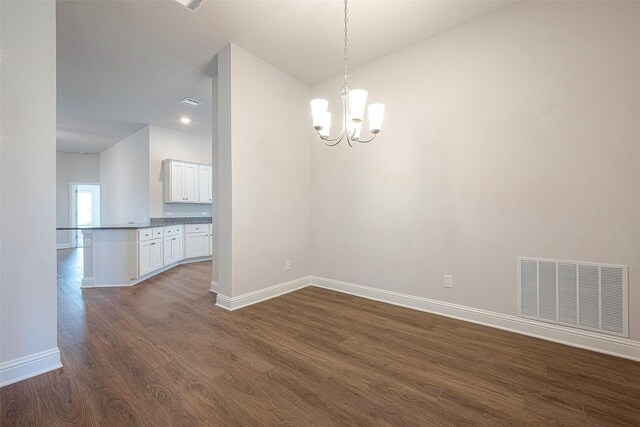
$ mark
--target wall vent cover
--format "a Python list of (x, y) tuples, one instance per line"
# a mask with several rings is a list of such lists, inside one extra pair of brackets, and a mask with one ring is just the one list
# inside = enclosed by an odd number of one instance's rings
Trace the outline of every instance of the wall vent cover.
[(189, 9), (190, 10), (194, 12), (198, 10), (202, 4), (204, 0), (175, 0), (178, 2)]
[(185, 98), (179, 102), (181, 104), (192, 107), (196, 107), (200, 105), (201, 103), (201, 101), (191, 98), (187, 98), (189, 97)]
[(628, 337), (628, 266), (518, 257), (517, 265), (518, 275), (518, 316), (616, 336)]

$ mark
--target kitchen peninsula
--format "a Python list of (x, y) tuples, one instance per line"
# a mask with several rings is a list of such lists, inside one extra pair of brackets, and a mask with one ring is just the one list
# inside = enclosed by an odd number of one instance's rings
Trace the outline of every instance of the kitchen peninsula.
[(56, 230), (79, 230), (83, 232), (84, 270), (81, 288), (132, 286), (156, 274), (185, 263), (212, 260), (212, 232), (211, 217), (177, 217), (175, 218), (151, 218), (149, 223), (141, 224), (123, 224), (82, 227), (61, 227)]

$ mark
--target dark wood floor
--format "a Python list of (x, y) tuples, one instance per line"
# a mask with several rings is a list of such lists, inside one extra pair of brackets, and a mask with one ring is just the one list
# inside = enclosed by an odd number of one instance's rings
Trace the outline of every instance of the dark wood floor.
[(640, 364), (497, 330), (311, 287), (231, 313), (214, 306), (214, 295), (209, 292), (210, 262), (181, 266), (131, 288), (79, 290), (79, 251), (59, 251), (59, 343), (65, 368), (1, 389), (1, 425), (147, 425), (152, 426), (257, 425), (423, 425), (640, 425)]

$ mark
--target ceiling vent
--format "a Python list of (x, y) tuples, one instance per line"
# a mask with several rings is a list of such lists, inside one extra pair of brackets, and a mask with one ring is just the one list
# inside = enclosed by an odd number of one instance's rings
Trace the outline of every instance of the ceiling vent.
[(201, 103), (202, 102), (191, 98), (186, 98), (182, 100), (181, 99), (180, 104), (181, 104), (192, 107), (196, 107), (200, 105)]
[(197, 11), (201, 6), (203, 2), (203, 0), (175, 0), (179, 3), (186, 7), (193, 12)]

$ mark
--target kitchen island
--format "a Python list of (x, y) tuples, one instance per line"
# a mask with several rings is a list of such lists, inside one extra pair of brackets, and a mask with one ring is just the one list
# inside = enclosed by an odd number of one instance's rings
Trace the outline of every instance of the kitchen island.
[(170, 268), (186, 263), (212, 260), (212, 230), (210, 217), (190, 217), (188, 218), (152, 218), (149, 223), (137, 224), (114, 224), (95, 226), (63, 227), (56, 230), (80, 230), (83, 234), (83, 277), (81, 288), (132, 286)]

